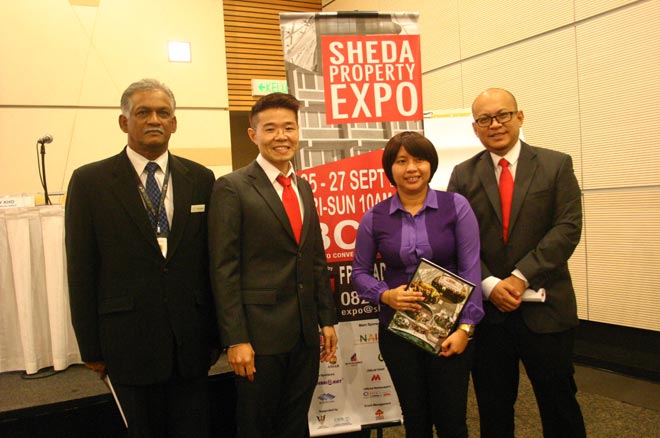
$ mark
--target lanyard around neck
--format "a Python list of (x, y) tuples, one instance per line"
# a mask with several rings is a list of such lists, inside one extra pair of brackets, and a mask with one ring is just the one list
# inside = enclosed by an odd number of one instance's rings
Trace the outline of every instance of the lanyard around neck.
[(141, 197), (147, 208), (157, 221), (164, 206), (164, 202), (166, 195), (168, 187), (170, 174), (170, 165), (168, 159), (168, 163), (166, 169), (165, 175), (157, 210), (154, 206), (150, 198), (146, 192), (144, 185), (139, 177), (136, 171), (136, 175), (138, 182), (138, 189)]

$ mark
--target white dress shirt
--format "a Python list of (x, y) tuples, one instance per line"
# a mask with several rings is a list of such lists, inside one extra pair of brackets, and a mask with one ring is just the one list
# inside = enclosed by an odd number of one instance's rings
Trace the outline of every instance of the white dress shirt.
[[(502, 168), (499, 164), (500, 159), (504, 158), (508, 161), (509, 165), (508, 167), (514, 182), (516, 173), (518, 160), (520, 155), (521, 147), (521, 143), (518, 139), (516, 143), (506, 155), (502, 156), (489, 152), (494, 166), (496, 179), (499, 185), (499, 179), (502, 172)], [(484, 300), (488, 300), (491, 292), (496, 285), (502, 279), (492, 276), (490, 276), (482, 280), (482, 291)], [(529, 283), (523, 274), (517, 269), (516, 269), (511, 273), (525, 282), (525, 286), (528, 287)]]
[[(145, 168), (150, 160), (134, 151), (128, 146), (126, 149), (127, 155), (142, 183), (146, 187), (147, 172)], [(173, 211), (173, 184), (171, 172), (170, 175), (167, 191), (164, 202), (164, 209), (165, 207), (170, 230), (172, 229)], [(167, 169), (169, 154), (166, 152), (153, 161), (158, 164), (160, 168), (155, 173), (155, 178), (158, 185), (161, 190), (164, 182), (165, 174), (165, 170)], [(153, 206), (157, 208), (159, 206)]]
[[(276, 180), (278, 176), (282, 174), (282, 172), (269, 162), (260, 154), (256, 157), (256, 161), (264, 171), (278, 194), (281, 201), (284, 189), (280, 183)], [(289, 169), (287, 173), (282, 176), (288, 177), (292, 174), (291, 180), (292, 184), (291, 185), (298, 199), (299, 206), (301, 211), (301, 218), (304, 224), (304, 210), (302, 204), (302, 202), (297, 185), (294, 168), (292, 163), (289, 163)]]

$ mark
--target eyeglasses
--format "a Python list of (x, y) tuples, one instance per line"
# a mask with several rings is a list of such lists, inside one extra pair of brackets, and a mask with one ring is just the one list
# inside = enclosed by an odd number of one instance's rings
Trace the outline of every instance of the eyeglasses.
[(481, 116), (475, 120), (478, 126), (483, 127), (491, 127), (493, 119), (496, 119), (498, 123), (502, 124), (511, 121), (513, 115), (519, 111), (511, 111), (509, 112), (505, 112), (499, 113), (493, 116), (485, 115)]

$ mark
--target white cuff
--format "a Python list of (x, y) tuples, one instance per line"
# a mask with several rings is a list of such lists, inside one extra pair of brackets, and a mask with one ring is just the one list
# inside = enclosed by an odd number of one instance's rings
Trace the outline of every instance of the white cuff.
[(488, 300), (490, 295), (492, 291), (496, 285), (501, 279), (498, 278), (493, 276), (490, 276), (482, 280), (482, 286), (483, 300)]
[(526, 289), (527, 288), (529, 288), (529, 283), (525, 277), (519, 269), (514, 269), (511, 274), (519, 278), (524, 281)]

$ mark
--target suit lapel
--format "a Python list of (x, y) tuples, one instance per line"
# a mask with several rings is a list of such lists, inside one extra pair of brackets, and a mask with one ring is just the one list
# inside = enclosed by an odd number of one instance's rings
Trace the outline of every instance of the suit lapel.
[(499, 194), (499, 190), (492, 161), (488, 152), (483, 152), (476, 167), (476, 171), (479, 179), (500, 223), (502, 223), (501, 207), (501, 203)]
[(190, 216), (190, 208), (192, 204), (192, 200), (194, 185), (188, 169), (179, 159), (171, 154), (169, 154), (169, 164), (171, 171), (174, 211), (170, 233), (168, 240), (168, 247), (167, 258), (170, 259), (174, 253), (180, 242), (188, 220)]
[(509, 228), (509, 235), (511, 235), (525, 198), (532, 183), (533, 177), (537, 170), (538, 164), (536, 158), (536, 153), (532, 150), (530, 146), (521, 141), (521, 150), (517, 165), (514, 186), (514, 190), (511, 209)]
[(296, 176), (297, 185), (300, 196), (302, 203), (304, 214), (303, 221), (303, 225), (300, 244), (301, 246), (306, 239), (310, 229), (312, 221), (311, 222), (312, 215), (315, 213), (311, 210), (316, 208), (314, 202), (313, 193), (307, 190), (307, 186), (302, 183), (302, 178)]
[(160, 253), (153, 229), (149, 221), (148, 215), (140, 196), (137, 187), (137, 181), (135, 171), (124, 149), (116, 158), (112, 172), (114, 180), (110, 182), (110, 188), (117, 198), (118, 202), (124, 209), (128, 217), (130, 217), (145, 238), (154, 249)]
[[(292, 228), (282, 202), (274, 188), (272, 183), (268, 178), (266, 174), (261, 167), (254, 160), (248, 169), (248, 175), (252, 184), (255, 189), (264, 200), (270, 209), (284, 228), (290, 234), (291, 238), (295, 241)], [(303, 225), (303, 232), (304, 230), (304, 223)]]

